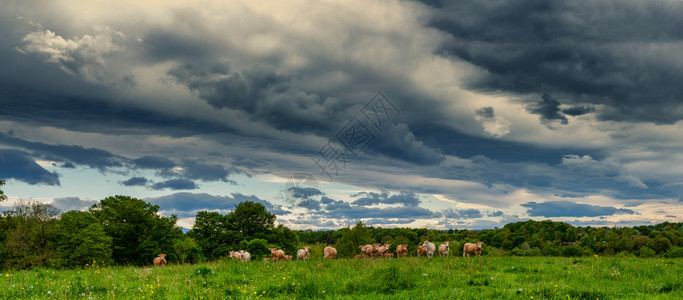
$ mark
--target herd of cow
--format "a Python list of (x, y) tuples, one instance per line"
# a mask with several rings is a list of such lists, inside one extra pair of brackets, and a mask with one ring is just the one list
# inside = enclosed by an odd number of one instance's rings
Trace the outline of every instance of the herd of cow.
[[(378, 244), (371, 245), (367, 245), (359, 246), (361, 253), (355, 256), (358, 258), (390, 258), (395, 255), (389, 251), (391, 244), (384, 245)], [(426, 240), (422, 245), (418, 246), (417, 255), (419, 257), (423, 256), (431, 258), (437, 250), (435, 244)], [(476, 243), (465, 243), (463, 247), (463, 257), (468, 256), (473, 253), (478, 256), (481, 254), (484, 243), (480, 241)], [(283, 250), (270, 247), (271, 257), (264, 258), (265, 262), (273, 261), (292, 260), (293, 255), (286, 255)], [(229, 255), (233, 260), (246, 261), (250, 261), (251, 257), (250, 253), (244, 250), (238, 251), (230, 251)], [(450, 242), (446, 241), (438, 247), (438, 254), (443, 257), (448, 257), (450, 253)], [(304, 247), (297, 251), (297, 260), (308, 260), (310, 256), (310, 247)], [(323, 259), (334, 259), (337, 255), (337, 250), (332, 247), (328, 246), (324, 248), (324, 254)], [(408, 252), (408, 244), (403, 244), (396, 247), (396, 257), (405, 257)]]

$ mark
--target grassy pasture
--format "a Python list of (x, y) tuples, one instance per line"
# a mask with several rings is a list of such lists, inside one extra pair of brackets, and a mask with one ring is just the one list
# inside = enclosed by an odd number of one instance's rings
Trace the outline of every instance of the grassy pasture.
[(269, 298), (390, 299), (623, 299), (636, 298), (683, 299), (683, 259), (653, 259), (590, 257), (571, 258), (549, 257), (489, 257), (465, 258), (452, 256), (447, 258), (356, 259), (294, 261), (277, 263), (265, 263), (261, 261), (242, 263), (224, 260), (193, 265), (171, 265), (164, 267), (112, 267), (100, 265), (96, 262), (81, 269), (67, 270), (36, 269), (21, 271), (2, 271), (0, 281), (0, 299), (79, 299), (200, 299)]

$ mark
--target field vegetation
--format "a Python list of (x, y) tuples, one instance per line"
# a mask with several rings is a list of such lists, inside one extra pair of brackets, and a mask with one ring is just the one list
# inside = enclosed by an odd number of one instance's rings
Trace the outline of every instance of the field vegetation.
[(279, 298), (283, 299), (302, 298), (317, 298), (379, 299), (388, 298), (421, 299), (612, 299), (645, 298), (680, 299), (683, 295), (683, 282), (679, 279), (683, 271), (683, 261), (678, 259), (581, 257), (577, 258), (551, 257), (465, 257), (434, 258), (350, 259), (294, 261), (271, 263), (260, 261), (243, 262), (224, 260), (195, 264), (173, 264), (163, 267), (109, 266), (94, 262), (83, 268), (57, 270), (40, 268), (2, 273), (0, 299), (27, 299), (114, 299), (118, 298), (139, 299), (186, 299)]

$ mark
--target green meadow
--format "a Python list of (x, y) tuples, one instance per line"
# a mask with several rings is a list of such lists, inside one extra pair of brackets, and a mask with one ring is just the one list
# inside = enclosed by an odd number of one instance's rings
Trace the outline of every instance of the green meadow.
[(683, 259), (588, 257), (573, 258), (555, 257), (475, 257), (467, 258), (450, 256), (450, 258), (351, 259), (295, 261), (268, 263), (262, 261), (240, 262), (224, 260), (198, 264), (181, 264), (158, 267), (106, 266), (95, 262), (83, 268), (63, 270), (37, 268), (19, 271), (2, 271), (0, 299), (215, 299), (295, 298), (368, 299), (618, 299), (640, 298), (677, 299), (683, 298)]

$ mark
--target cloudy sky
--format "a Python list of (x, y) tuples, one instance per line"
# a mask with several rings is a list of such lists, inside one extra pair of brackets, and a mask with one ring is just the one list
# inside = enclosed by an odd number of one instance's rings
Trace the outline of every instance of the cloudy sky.
[(628, 226), (683, 219), (683, 30), (683, 1), (544, 1), (310, 1), (19, 1), (9, 0), (0, 13), (0, 177), (8, 180), (3, 189), (10, 199), (0, 209), (8, 209), (19, 199), (52, 202), (62, 210), (84, 209), (108, 195), (130, 195), (159, 205), (163, 215), (178, 214), (181, 226), (191, 229), (197, 210), (228, 211), (245, 199), (259, 202), (278, 215), (278, 222), (296, 229), (340, 228), (360, 220), (381, 227), (488, 228), (526, 219), (565, 221), (575, 225)]

